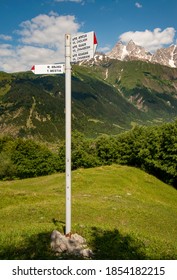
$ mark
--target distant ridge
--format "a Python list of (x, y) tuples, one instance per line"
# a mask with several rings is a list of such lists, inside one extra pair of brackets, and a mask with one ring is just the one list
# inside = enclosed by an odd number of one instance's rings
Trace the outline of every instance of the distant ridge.
[(177, 66), (177, 47), (176, 45), (172, 45), (166, 48), (161, 48), (159, 49), (153, 54), (147, 51), (146, 50), (145, 48), (134, 43), (131, 39), (128, 44), (124, 45), (121, 41), (118, 41), (111, 51), (105, 54), (109, 57), (109, 58), (121, 60), (121, 61), (134, 60), (148, 61), (154, 63), (156, 63), (170, 67), (176, 68)]

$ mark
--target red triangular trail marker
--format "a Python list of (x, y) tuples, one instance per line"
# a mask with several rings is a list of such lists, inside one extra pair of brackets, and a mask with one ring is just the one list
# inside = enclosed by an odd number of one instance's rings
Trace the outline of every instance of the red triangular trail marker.
[(98, 44), (97, 39), (95, 33), (94, 34), (94, 45), (97, 44)]

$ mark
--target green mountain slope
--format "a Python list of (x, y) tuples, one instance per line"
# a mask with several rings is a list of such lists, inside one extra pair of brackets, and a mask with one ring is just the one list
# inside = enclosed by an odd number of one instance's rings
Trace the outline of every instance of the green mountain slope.
[[(86, 136), (95, 137), (101, 134), (116, 134), (120, 132), (131, 128), (135, 123), (140, 124), (151, 124), (159, 122), (170, 121), (177, 117), (177, 69), (170, 68), (152, 64), (134, 61), (130, 62), (122, 62), (115, 60), (109, 60), (93, 64), (77, 65), (73, 65), (72, 78), (72, 128), (83, 132)], [(64, 95), (64, 75), (52, 76), (36, 76), (30, 72), (15, 74), (8, 74), (0, 72), (0, 132), (18, 136), (33, 137), (37, 139), (54, 142), (64, 137), (65, 99)]]
[[(94, 259), (176, 259), (177, 255), (177, 226), (176, 222), (177, 210), (177, 201), (176, 190), (144, 172), (132, 167), (114, 165), (90, 169), (80, 169), (73, 172), (72, 177), (72, 233), (76, 232), (86, 238), (89, 245), (94, 252)], [(63, 227), (65, 223), (65, 178), (64, 174), (57, 174), (33, 179), (19, 180), (11, 182), (1, 182), (0, 191), (0, 222), (1, 226), (0, 239), (0, 259), (51, 259), (55, 257), (50, 250), (50, 235), (53, 230), (57, 229), (63, 232)]]
[[(147, 113), (152, 119), (159, 118), (170, 118), (176, 116), (177, 108), (176, 110), (177, 102), (177, 69), (173, 68), (165, 67), (157, 64), (153, 64), (139, 61), (135, 61), (123, 62), (115, 60), (109, 60), (108, 62), (104, 61), (101, 65), (99, 73), (101, 77), (114, 86), (126, 99), (128, 101), (141, 111)], [(94, 71), (98, 73), (97, 67), (93, 67)]]

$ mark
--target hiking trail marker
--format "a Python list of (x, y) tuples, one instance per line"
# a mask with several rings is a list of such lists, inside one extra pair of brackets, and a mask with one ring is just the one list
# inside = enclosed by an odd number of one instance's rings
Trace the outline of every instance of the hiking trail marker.
[(92, 31), (90, 32), (73, 36), (69, 34), (65, 34), (65, 64), (34, 65), (30, 70), (35, 74), (61, 74), (65, 73), (65, 144), (65, 169), (66, 191), (66, 216), (65, 235), (70, 237), (71, 233), (71, 62), (77, 62), (87, 60), (94, 58), (94, 55), (96, 51), (97, 43), (97, 39), (95, 33)]
[(92, 31), (90, 32), (74, 36), (72, 36), (71, 41), (71, 62), (76, 62), (86, 60), (93, 58), (96, 50), (97, 44), (97, 39), (95, 33)]
[(65, 70), (65, 65), (63, 64), (49, 64), (47, 65), (36, 65), (32, 66), (31, 71), (35, 74), (63, 74)]

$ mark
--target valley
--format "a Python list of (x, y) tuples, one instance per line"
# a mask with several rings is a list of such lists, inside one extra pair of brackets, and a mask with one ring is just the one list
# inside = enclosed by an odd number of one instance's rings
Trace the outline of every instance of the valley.
[[(139, 61), (129, 61), (125, 62), (96, 56), (95, 60), (72, 66), (72, 129), (83, 133), (88, 137), (95, 137), (105, 134), (115, 135), (130, 129), (135, 125), (149, 125), (160, 124), (174, 120), (177, 116), (177, 69), (150, 63)], [(31, 137), (43, 141), (52, 142), (56, 142), (64, 137), (65, 101), (65, 96), (64, 75), (56, 75), (52, 76), (42, 75), (34, 75), (33, 73), (27, 72), (8, 74), (0, 72), (0, 130), (1, 134), (7, 134), (19, 137)]]

